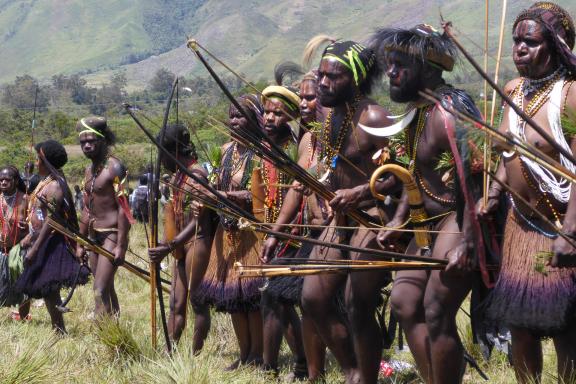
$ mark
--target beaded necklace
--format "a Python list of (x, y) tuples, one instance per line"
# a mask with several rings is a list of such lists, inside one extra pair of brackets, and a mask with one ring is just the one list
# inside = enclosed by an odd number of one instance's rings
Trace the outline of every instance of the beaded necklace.
[[(234, 190), (248, 190), (251, 179), (253, 166), (252, 160), (254, 152), (246, 148), (241, 156), (240, 155), (238, 149), (238, 145), (236, 142), (227, 148), (223, 156), (222, 163), (219, 172), (219, 189), (226, 192)], [(219, 213), (220, 221), (224, 228), (228, 231), (236, 228), (238, 220), (230, 217), (230, 216)], [(243, 169), (244, 169), (240, 182), (237, 188), (234, 188), (232, 181), (234, 176)], [(218, 203), (218, 208), (224, 208), (223, 203)]]
[(416, 161), (417, 151), (420, 139), (423, 132), (430, 113), (434, 105), (431, 105), (420, 108), (415, 132), (413, 138), (411, 137), (410, 130), (406, 130), (406, 141), (408, 142), (407, 151), (408, 156), (410, 159), (409, 168), (409, 172), (413, 174), (421, 189), (431, 198), (441, 204), (448, 206), (451, 206), (457, 202), (453, 199), (447, 199), (434, 194), (426, 184), (420, 172), (416, 167)]
[(330, 110), (326, 118), (322, 128), (322, 146), (320, 152), (320, 160), (324, 165), (324, 169), (331, 173), (336, 168), (341, 148), (349, 130), (352, 126), (352, 121), (356, 111), (360, 99), (359, 95), (356, 95), (352, 105), (348, 108), (344, 119), (336, 130), (332, 125), (333, 109)]
[[(283, 202), (284, 192), (285, 188), (279, 186), (289, 183), (289, 176), (282, 172), (278, 171), (274, 165), (265, 159), (262, 169), (262, 175), (265, 191), (265, 221), (268, 223), (272, 223), (276, 222), (278, 216)], [(283, 147), (284, 152), (287, 152), (290, 141), (288, 140)]]
[[(42, 211), (38, 212), (33, 209), (35, 207), (36, 201), (38, 197), (42, 192), (46, 186), (48, 186), (51, 182), (55, 180), (52, 175), (48, 175), (45, 179), (40, 182), (36, 187), (30, 198), (28, 205), (28, 212), (27, 220), (29, 224), (31, 222), (31, 218), (33, 214), (37, 214), (39, 220), (43, 221), (44, 219)], [(38, 215), (39, 212), (42, 216)]]
[(542, 201), (546, 202), (547, 206), (554, 217), (554, 222), (557, 227), (561, 229), (561, 218), (559, 212), (555, 208), (551, 201), (547, 192), (542, 192), (538, 186), (534, 183), (533, 178), (529, 173), (524, 162), (520, 158), (520, 164), (521, 170), (523, 177), (530, 188), (540, 194), (540, 196), (536, 204), (535, 209), (538, 208)]

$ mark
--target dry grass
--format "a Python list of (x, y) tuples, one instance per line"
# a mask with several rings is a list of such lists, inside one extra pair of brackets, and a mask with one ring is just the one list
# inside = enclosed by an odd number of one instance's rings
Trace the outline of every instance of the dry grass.
[[(224, 372), (223, 368), (230, 364), (237, 357), (237, 346), (229, 316), (218, 313), (214, 314), (212, 328), (204, 350), (198, 357), (193, 357), (191, 351), (191, 329), (187, 328), (182, 340), (172, 358), (168, 358), (164, 353), (153, 351), (150, 346), (148, 286), (122, 269), (117, 278), (117, 285), (122, 311), (119, 322), (108, 322), (98, 327), (87, 317), (92, 310), (93, 299), (90, 286), (79, 287), (69, 306), (74, 311), (64, 316), (69, 336), (59, 338), (51, 332), (49, 318), (44, 308), (32, 308), (33, 320), (28, 323), (16, 323), (9, 318), (10, 309), (4, 308), (0, 311), (0, 383), (80, 383), (85, 384), (98, 383), (267, 383), (271, 380), (253, 368), (244, 368), (234, 372)], [(490, 378), (490, 382), (500, 384), (515, 382), (512, 371), (501, 354), (495, 354), (489, 363), (480, 361), (482, 368)], [(555, 358), (550, 341), (545, 341), (545, 368), (544, 383), (555, 383)], [(137, 254), (145, 255), (143, 228), (136, 225), (131, 236), (131, 247)], [(330, 359), (327, 366), (329, 383), (344, 381), (334, 360)], [(414, 373), (381, 380), (382, 383), (420, 383)], [(280, 359), (284, 363), (280, 378), (289, 372), (290, 354), (284, 344)], [(480, 383), (484, 381), (470, 368), (465, 375), (465, 383)], [(459, 316), (459, 327), (463, 332), (464, 340), (470, 339), (466, 316)], [(411, 361), (410, 353), (386, 353), (390, 358)], [(130, 261), (143, 266), (144, 262), (130, 255)], [(471, 350), (470, 342), (466, 341), (467, 349)]]

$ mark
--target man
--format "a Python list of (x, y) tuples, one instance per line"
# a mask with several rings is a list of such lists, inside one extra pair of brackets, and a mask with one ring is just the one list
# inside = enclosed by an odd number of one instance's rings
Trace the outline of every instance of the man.
[[(419, 25), (411, 29), (382, 29), (373, 36), (372, 43), (386, 69), (386, 73), (390, 80), (390, 96), (394, 102), (409, 103), (409, 109), (416, 108), (416, 115), (407, 128), (405, 146), (410, 159), (409, 168), (422, 194), (424, 207), (428, 217), (441, 217), (433, 229), (447, 232), (438, 234), (431, 245), (430, 256), (437, 259), (448, 259), (449, 263), (445, 271), (401, 271), (396, 274), (391, 297), (392, 308), (406, 334), (407, 340), (421, 375), (426, 383), (460, 383), (464, 369), (463, 348), (459, 338), (455, 318), (460, 305), (470, 290), (472, 279), (468, 272), (476, 235), (470, 223), (470, 200), (457, 198), (466, 194), (458, 177), (450, 183), (443, 181), (443, 173), (437, 170), (439, 160), (445, 153), (456, 158), (451, 149), (451, 142), (455, 140), (448, 128), (455, 129), (455, 118), (441, 107), (427, 101), (418, 93), (428, 89), (437, 93), (447, 105), (480, 116), (469, 95), (447, 85), (441, 76), (444, 70), (453, 70), (455, 49), (450, 39), (426, 25)], [(405, 191), (395, 216), (386, 226), (393, 227), (403, 224), (408, 216), (407, 195)], [(378, 236), (381, 244), (391, 240), (399, 232), (385, 231)], [(408, 247), (407, 254), (416, 252), (414, 240)], [(465, 181), (468, 189), (474, 188), (470, 180)], [(458, 174), (459, 163), (451, 174)], [(368, 382), (375, 382), (374, 372)], [(454, 211), (459, 210), (458, 218)]]
[(30, 161), (27, 161), (24, 168), (24, 173), (22, 174), (22, 178), (26, 186), (26, 193), (31, 194), (34, 190), (40, 180), (40, 176), (34, 173), (34, 162)]
[(148, 178), (147, 174), (142, 174), (139, 179), (139, 183), (138, 187), (134, 190), (131, 205), (134, 218), (140, 222), (148, 223), (149, 213), (149, 207), (148, 184)]
[[(80, 233), (87, 236), (96, 243), (114, 254), (115, 258), (112, 262), (107, 257), (90, 252), (90, 264), (94, 278), (95, 305), (94, 314), (97, 318), (104, 315), (119, 316), (120, 309), (114, 285), (114, 279), (117, 268), (123, 263), (128, 245), (128, 234), (132, 219), (129, 208), (124, 185), (128, 172), (120, 160), (110, 155), (110, 147), (115, 144), (115, 136), (109, 127), (105, 118), (96, 116), (90, 116), (79, 120), (76, 127), (79, 133), (80, 146), (85, 156), (92, 162), (86, 169), (83, 184), (85, 201), (80, 220)], [(85, 253), (84, 247), (77, 245), (77, 256), (81, 257)]]
[[(170, 294), (170, 313), (168, 321), (168, 330), (171, 339), (177, 342), (180, 338), (186, 324), (186, 313), (189, 299), (201, 283), (207, 267), (214, 233), (212, 214), (209, 209), (199, 209), (199, 215), (195, 215), (198, 209), (192, 200), (195, 193), (199, 193), (196, 183), (186, 175), (178, 168), (176, 163), (164, 155), (161, 160), (165, 168), (173, 174), (172, 178), (167, 185), (171, 188), (170, 198), (165, 207), (164, 243), (149, 249), (149, 256), (152, 262), (161, 262), (168, 254), (172, 253), (176, 259), (174, 263), (172, 275), (172, 288)], [(190, 134), (185, 126), (181, 124), (167, 125), (166, 131), (162, 145), (177, 157), (180, 162), (187, 165), (188, 169), (199, 177), (206, 178), (205, 172), (197, 164), (197, 156), (194, 145), (190, 140)], [(210, 313), (208, 308), (194, 308), (196, 314), (193, 341), (193, 352), (199, 352), (202, 347), (210, 327)]]
[(53, 219), (75, 231), (78, 226), (77, 219), (72, 196), (61, 170), (67, 161), (67, 153), (61, 144), (53, 140), (50, 140), (36, 144), (35, 148), (38, 158), (37, 162), (38, 170), (41, 180), (31, 195), (29, 202), (29, 221), (30, 231), (26, 242), (32, 245), (28, 248), (25, 258), (25, 268), (15, 284), (18, 291), (32, 298), (43, 298), (50, 316), (53, 329), (58, 333), (66, 333), (62, 312), (56, 308), (61, 304), (60, 290), (64, 287), (69, 287), (73, 284), (86, 284), (88, 277), (88, 270), (82, 267), (70, 249), (67, 239), (62, 235), (53, 231), (48, 222), (47, 218)]
[[(379, 73), (375, 56), (372, 50), (352, 41), (333, 41), (323, 52), (318, 72), (318, 102), (329, 109), (318, 138), (322, 148), (318, 158), (318, 172), (336, 194), (329, 204), (335, 214), (328, 228), (323, 231), (319, 239), (328, 242), (337, 242), (366, 247), (375, 247), (375, 233), (363, 230), (342, 232), (334, 230), (334, 226), (356, 226), (344, 216), (346, 211), (361, 206), (374, 207), (368, 184), (368, 179), (375, 167), (371, 160), (372, 154), (386, 145), (387, 139), (375, 139), (358, 128), (358, 124), (373, 126), (387, 126), (387, 111), (367, 97)], [(376, 344), (377, 353), (380, 332), (378, 328), (367, 328), (366, 317), (371, 317), (379, 300), (378, 289), (389, 281), (389, 273), (376, 272), (372, 274), (351, 274), (346, 288), (346, 306), (350, 316), (350, 328), (334, 298), (344, 287), (347, 277), (339, 274), (305, 276), (303, 285), (302, 298), (303, 311), (312, 319), (324, 343), (329, 347), (344, 371), (348, 383), (358, 380), (356, 355), (361, 367), (368, 354), (376, 355), (373, 350)], [(315, 246), (310, 254), (310, 259), (366, 258), (366, 254), (350, 254), (331, 248)], [(318, 47), (309, 44), (307, 57)], [(323, 41), (314, 38), (317, 44)], [(377, 214), (374, 208), (370, 214)]]
[[(276, 225), (271, 228), (275, 231), (284, 231), (285, 225), (289, 223), (322, 225), (326, 221), (327, 211), (325, 202), (313, 194), (305, 197), (300, 182), (294, 181), (293, 186), (287, 193), (275, 223)], [(292, 375), (296, 378), (307, 378), (311, 381), (318, 380), (324, 373), (325, 347), (316, 331), (315, 326), (309, 318), (302, 316), (302, 335), (305, 353), (305, 360), (296, 362)], [(314, 73), (310, 72), (304, 75), (300, 83), (300, 103), (299, 107), (301, 118), (300, 122), (309, 129), (313, 129), (313, 124), (317, 122), (317, 78)], [(298, 146), (298, 164), (304, 168), (313, 171), (316, 167), (321, 146), (317, 137), (309, 131), (303, 134)], [(303, 277), (284, 277), (285, 282), (283, 286), (291, 286), (288, 290), (294, 297), (289, 299), (295, 304), (300, 304)], [(261, 256), (264, 262), (269, 262), (277, 252), (280, 244), (279, 239), (273, 236), (269, 236), (264, 244)], [(309, 256), (310, 248), (305, 243), (295, 256), (300, 258)], [(285, 292), (275, 292), (274, 285), (269, 285), (266, 293), (280, 297)], [(308, 231), (312, 237), (317, 238), (320, 231)], [(290, 232), (301, 234), (302, 228), (296, 228)], [(285, 332), (290, 332), (290, 322), (286, 322), (287, 326)], [(287, 310), (284, 315), (292, 315), (292, 310)], [(281, 310), (287, 307), (278, 305), (277, 309)], [(282, 319), (282, 315), (278, 314), (276, 319)], [(290, 340), (289, 334), (286, 339)], [(281, 347), (278, 342), (277, 348)]]
[[(511, 207), (507, 216), (502, 249), (502, 263), (497, 281), (487, 306), (487, 312), (490, 318), (509, 327), (512, 335), (512, 358), (517, 380), (521, 383), (540, 382), (543, 368), (541, 337), (552, 337), (557, 358), (557, 375), (560, 382), (574, 382), (576, 378), (576, 325), (574, 321), (574, 309), (576, 305), (576, 253), (573, 244), (576, 231), (576, 202), (574, 184), (552, 173), (526, 156), (512, 151), (504, 153), (496, 177), (515, 190), (508, 197)], [(576, 150), (574, 132), (567, 127), (576, 120), (576, 89), (573, 85), (576, 78), (576, 56), (572, 53), (576, 35), (573, 20), (566, 11), (554, 3), (538, 2), (520, 13), (513, 25), (513, 59), (520, 77), (509, 82), (504, 89), (508, 95), (552, 137), (556, 143), (574, 154)], [(573, 174), (576, 166), (563, 156), (559, 156), (557, 150), (507, 105), (505, 109), (500, 131), (514, 134), (552, 158), (558, 159)], [(500, 199), (507, 190), (495, 180), (489, 190), (487, 204), (481, 211), (482, 215), (506, 210)], [(553, 255), (550, 261), (537, 255)], [(557, 235), (561, 231), (568, 239)]]
[[(283, 333), (289, 346), (295, 356), (295, 368), (292, 376), (299, 378), (307, 378), (306, 359), (304, 350), (300, 320), (294, 306), (299, 300), (298, 290), (294, 286), (295, 280), (288, 278), (271, 278), (262, 293), (261, 307), (264, 327), (263, 331), (264, 343), (263, 353), (264, 367), (274, 373), (278, 373), (278, 359)], [(294, 136), (290, 125), (299, 114), (300, 97), (286, 87), (280, 86), (269, 86), (263, 90), (264, 120), (264, 129), (270, 141), (282, 148), (288, 153), (295, 147)], [(288, 176), (277, 170), (275, 166), (266, 160), (262, 164), (264, 186), (266, 197), (266, 208), (265, 221), (271, 223), (276, 222), (284, 204), (283, 203), (289, 191), (285, 186), (290, 181)], [(267, 253), (262, 261), (267, 262), (277, 259), (294, 256), (295, 250), (286, 244)], [(277, 240), (274, 244), (278, 244), (277, 239), (271, 237), (268, 241)]]

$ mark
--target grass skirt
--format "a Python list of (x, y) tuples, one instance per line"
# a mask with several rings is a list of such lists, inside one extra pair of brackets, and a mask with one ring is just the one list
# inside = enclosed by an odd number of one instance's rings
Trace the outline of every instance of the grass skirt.
[(488, 299), (487, 306), (487, 312), (488, 318), (511, 327), (525, 328), (541, 336), (551, 336), (566, 329), (575, 318), (576, 288), (576, 268), (553, 268), (549, 266), (542, 266), (542, 261), (535, 256), (540, 252), (550, 252), (554, 240), (543, 235), (531, 228), (511, 209), (507, 219), (502, 250), (503, 257), (499, 276), (496, 284)]
[(254, 232), (246, 231), (238, 231), (226, 232), (220, 224), (215, 234), (208, 266), (203, 280), (192, 298), (194, 305), (214, 305), (218, 311), (222, 311), (230, 313), (241, 312), (250, 312), (259, 310), (260, 296), (259, 288), (263, 285), (263, 278), (239, 278), (238, 274), (233, 268), (234, 262), (240, 262), (244, 265), (252, 265), (259, 264), (259, 257), (261, 244), (258, 237)]
[[(279, 277), (270, 278), (265, 290), (265, 294), (269, 300), (274, 300), (284, 304), (296, 305), (300, 303), (303, 281), (303, 276), (281, 276)], [(301, 248), (297, 250), (289, 247), (281, 257), (277, 257), (270, 262), (270, 264), (278, 265), (289, 264), (289, 258), (308, 258), (314, 245), (304, 242), (303, 241)]]
[(77, 285), (82, 285), (87, 283), (89, 274), (88, 268), (81, 268), (80, 264), (68, 246), (65, 237), (59, 234), (55, 233), (49, 237), (45, 243), (41, 245), (37, 255), (32, 264), (25, 266), (23, 273), (16, 282), (16, 290), (33, 298), (43, 298), (54, 292), (59, 292), (61, 288), (73, 286), (78, 275)]

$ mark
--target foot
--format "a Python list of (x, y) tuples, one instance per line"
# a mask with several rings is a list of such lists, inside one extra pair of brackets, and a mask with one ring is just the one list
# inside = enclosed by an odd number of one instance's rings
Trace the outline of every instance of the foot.
[(21, 314), (17, 311), (12, 311), (11, 314), (11, 318), (16, 321), (22, 321), (20, 320), (29, 321), (33, 318), (29, 312), (22, 320), (22, 318)]
[(299, 381), (303, 381), (308, 379), (308, 372), (306, 360), (302, 360), (304, 361), (297, 362), (295, 363), (293, 371), (288, 374), (284, 377), (284, 381), (291, 382)]
[(239, 368), (242, 363), (240, 359), (237, 359), (230, 365), (223, 370), (226, 371), (233, 371)]

